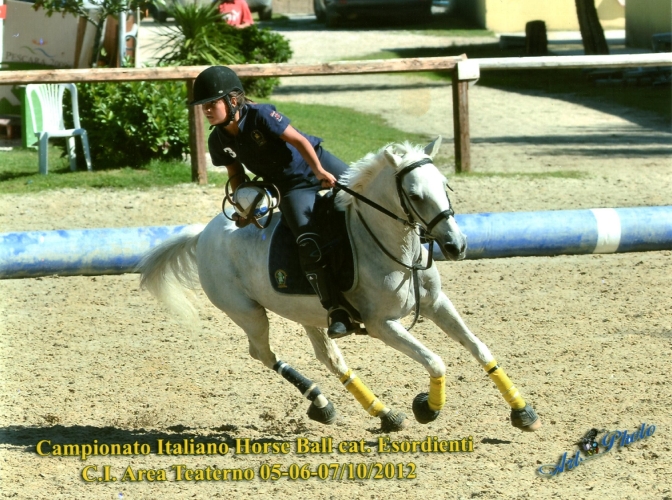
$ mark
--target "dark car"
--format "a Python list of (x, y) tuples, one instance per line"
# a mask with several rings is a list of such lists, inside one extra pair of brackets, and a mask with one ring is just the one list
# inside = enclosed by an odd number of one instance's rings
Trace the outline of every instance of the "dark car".
[(418, 21), (428, 19), (432, 13), (432, 0), (313, 0), (315, 14), (318, 21), (325, 22), (328, 27), (336, 26), (340, 22), (346, 20), (388, 17), (404, 18)]

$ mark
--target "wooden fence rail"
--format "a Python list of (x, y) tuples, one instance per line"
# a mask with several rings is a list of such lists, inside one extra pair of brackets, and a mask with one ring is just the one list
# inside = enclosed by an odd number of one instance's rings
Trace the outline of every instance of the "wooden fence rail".
[[(229, 66), (242, 77), (267, 77), (314, 76), (431, 71), (448, 71), (452, 73), (453, 89), (452, 93), (455, 149), (455, 167), (457, 172), (470, 170), (470, 140), (468, 114), (468, 82), (478, 79), (481, 70), (501, 70), (563, 68), (667, 67), (672, 65), (672, 53), (637, 54), (601, 56), (556, 56), (509, 58), (488, 58), (467, 60), (465, 56), (357, 61), (344, 61), (316, 64), (275, 64), (235, 65)], [(208, 66), (189, 66), (183, 67), (74, 69), (0, 71), (0, 85), (12, 84), (85, 82), (153, 81), (182, 80), (187, 82), (188, 93), (191, 100), (194, 78)], [(201, 107), (191, 107), (189, 112), (192, 179), (204, 185), (207, 181), (203, 119)]]
[[(448, 57), (414, 58), (362, 61), (344, 61), (315, 64), (295, 64), (294, 63), (229, 65), (240, 77), (268, 77), (355, 74), (365, 74), (393, 72), (440, 71), (453, 69), (458, 61), (465, 60), (465, 56)], [(70, 69), (7, 71), (0, 71), (0, 84), (95, 82), (153, 80), (187, 80), (192, 79), (209, 66), (183, 66), (177, 67), (128, 68)]]

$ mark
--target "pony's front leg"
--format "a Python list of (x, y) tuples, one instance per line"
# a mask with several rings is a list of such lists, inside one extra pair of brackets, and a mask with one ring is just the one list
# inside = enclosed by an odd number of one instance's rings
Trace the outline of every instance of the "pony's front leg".
[(429, 393), (419, 393), (414, 399), (412, 408), (416, 420), (422, 424), (426, 424), (438, 418), (439, 414), (445, 403), (445, 366), (442, 360), (413, 336), (396, 320), (384, 320), (375, 322), (366, 322), (367, 330), (372, 337), (378, 338), (390, 346), (403, 353), (423, 365), (430, 375)]
[(317, 384), (303, 375), (287, 363), (278, 359), (270, 347), (269, 336), (269, 322), (265, 309), (253, 301), (245, 301), (241, 299), (237, 309), (228, 311), (229, 317), (247, 333), (250, 355), (261, 362), (269, 368), (275, 371), (299, 390), (303, 396), (311, 402), (306, 415), (313, 420), (328, 425), (334, 423), (337, 417), (337, 413), (333, 405), (322, 393)]
[(348, 369), (343, 357), (335, 342), (328, 337), (325, 330), (311, 326), (303, 325), (313, 346), (317, 359), (325, 365), (332, 373), (336, 375), (346, 388), (370, 415), (380, 418), (382, 432), (390, 432), (399, 431), (405, 427), (406, 414), (386, 407), (361, 380), (352, 370)]
[(468, 328), (454, 307), (452, 302), (442, 292), (432, 304), (423, 304), (422, 311), (424, 316), (430, 319), (452, 338), (468, 349), (472, 355), (481, 365), (489, 377), (495, 384), (505, 400), (511, 408), (511, 421), (512, 425), (525, 431), (537, 431), (541, 426), (541, 422), (533, 408), (527, 404), (518, 390), (494, 358), (485, 344), (478, 339)]

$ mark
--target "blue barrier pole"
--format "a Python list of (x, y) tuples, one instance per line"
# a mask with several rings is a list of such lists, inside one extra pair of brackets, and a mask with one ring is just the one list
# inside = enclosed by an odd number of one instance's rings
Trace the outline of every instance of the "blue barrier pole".
[[(542, 256), (663, 250), (672, 249), (672, 206), (653, 207), (474, 214), (456, 215), (456, 221), (468, 239), (467, 259), (521, 256)], [(86, 275), (131, 273), (145, 252), (170, 237), (185, 231), (193, 231), (201, 225), (156, 227), (0, 233), (0, 278), (13, 278), (52, 275)], [(439, 260), (443, 257), (436, 247), (433, 255)]]
[(199, 226), (174, 226), (168, 227), (158, 226), (156, 227), (122, 228), (18, 232), (0, 234), (0, 278), (9, 278), (32, 277), (50, 275), (92, 275), (131, 273), (145, 252), (170, 237)]
[[(672, 249), (672, 206), (657, 207), (615, 208), (526, 212), (469, 214), (455, 216), (461, 230), (467, 237), (467, 259), (492, 258), (518, 256), (548, 256), (566, 254), (580, 254), (646, 251)], [(440, 250), (435, 246), (435, 255), (441, 260)]]

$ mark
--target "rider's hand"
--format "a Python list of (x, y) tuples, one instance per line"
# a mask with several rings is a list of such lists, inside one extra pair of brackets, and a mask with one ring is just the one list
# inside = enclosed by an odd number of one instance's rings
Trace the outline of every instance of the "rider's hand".
[(245, 218), (241, 216), (236, 212), (235, 211), (232, 215), (232, 220), (233, 218), (235, 224), (237, 228), (242, 228), (250, 224), (251, 220), (252, 219)]
[(317, 176), (317, 177), (321, 182), (322, 187), (327, 187), (331, 188), (334, 187), (337, 180), (333, 175), (323, 169)]

